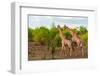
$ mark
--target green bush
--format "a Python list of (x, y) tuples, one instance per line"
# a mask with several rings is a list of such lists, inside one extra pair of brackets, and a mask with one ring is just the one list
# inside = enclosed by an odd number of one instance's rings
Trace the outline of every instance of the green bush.
[(50, 30), (50, 38), (53, 39), (59, 32), (57, 28), (56, 27), (52, 27)]
[(34, 38), (33, 34), (34, 30), (32, 28), (28, 28), (28, 41), (34, 41), (33, 38)]
[(60, 34), (57, 34), (54, 39), (55, 48), (56, 47), (60, 47), (61, 45), (61, 39), (59, 35)]
[(50, 29), (49, 38), (49, 46), (53, 49), (55, 49), (57, 47), (55, 39), (56, 35), (59, 33), (58, 29), (54, 26)]
[(87, 27), (80, 26), (79, 33), (80, 34), (84, 34), (88, 32), (86, 28)]
[(37, 28), (34, 30), (34, 41), (37, 42), (41, 43), (42, 44), (48, 44), (49, 36), (49, 30), (45, 27), (41, 26), (43, 27)]
[(88, 32), (82, 35), (80, 35), (81, 40), (85, 42), (85, 45), (87, 48), (88, 44)]
[(68, 30), (64, 29), (63, 32), (66, 38), (70, 40), (72, 36)]
[[(30, 41), (39, 42), (40, 44), (47, 45), (50, 47), (57, 48), (55, 47), (60, 47), (61, 45), (61, 40), (59, 32), (59, 31), (54, 25), (53, 27), (49, 29), (45, 27), (41, 26), (41, 27), (33, 29), (32, 28), (28, 28), (28, 40)], [(81, 40), (85, 42), (86, 46), (88, 46), (88, 32), (86, 28), (82, 26), (80, 26), (80, 29), (73, 29), (74, 33), (75, 31), (81, 39)], [(71, 40), (72, 36), (69, 31), (63, 28), (62, 27), (62, 31), (67, 39)]]

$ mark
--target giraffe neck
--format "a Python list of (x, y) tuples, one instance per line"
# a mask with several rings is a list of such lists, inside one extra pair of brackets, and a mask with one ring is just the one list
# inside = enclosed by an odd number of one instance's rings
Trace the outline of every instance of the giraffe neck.
[(72, 31), (73, 30), (69, 28), (68, 30), (71, 34), (73, 38), (78, 38), (79, 39), (78, 35), (74, 32)]
[(71, 30), (70, 30), (72, 37), (77, 38), (79, 38), (77, 34)]
[(65, 37), (62, 31), (60, 30), (62, 29), (58, 29), (60, 34), (61, 39), (65, 39)]

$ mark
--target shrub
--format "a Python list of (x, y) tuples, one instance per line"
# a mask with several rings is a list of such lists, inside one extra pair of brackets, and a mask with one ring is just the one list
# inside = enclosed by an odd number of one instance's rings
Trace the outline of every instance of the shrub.
[(53, 39), (59, 32), (57, 28), (56, 27), (52, 27), (50, 30), (50, 39)]
[(68, 32), (65, 28), (63, 31), (63, 32), (66, 38), (70, 40), (72, 36), (69, 31)]
[[(59, 30), (54, 26), (50, 29), (49, 29), (45, 27), (41, 26), (41, 27), (33, 29), (32, 28), (28, 28), (28, 40), (31, 41), (38, 42), (43, 45), (48, 45), (50, 47), (57, 48), (55, 47), (60, 47), (61, 45), (61, 40), (59, 32)], [(79, 30), (75, 29), (71, 30), (75, 32), (76, 32), (81, 39), (81, 40), (85, 42), (86, 46), (88, 46), (88, 32), (86, 28), (82, 26), (81, 25)], [(69, 31), (63, 28), (62, 31), (67, 39), (71, 40), (72, 36)]]
[(32, 28), (28, 28), (28, 41), (34, 41), (33, 38), (34, 37), (33, 34), (34, 30)]
[(80, 26), (79, 33), (80, 34), (84, 34), (88, 32), (86, 28), (87, 27)]
[(57, 34), (54, 39), (55, 48), (56, 47), (60, 47), (61, 45), (61, 39), (59, 35), (60, 34)]
[(84, 41), (86, 45), (85, 45), (87, 48), (88, 44), (88, 32), (82, 35), (80, 35), (80, 37), (82, 40), (83, 41)]
[(49, 30), (45, 27), (41, 26), (43, 27), (37, 28), (34, 30), (34, 41), (38, 42), (42, 44), (48, 44), (49, 36)]

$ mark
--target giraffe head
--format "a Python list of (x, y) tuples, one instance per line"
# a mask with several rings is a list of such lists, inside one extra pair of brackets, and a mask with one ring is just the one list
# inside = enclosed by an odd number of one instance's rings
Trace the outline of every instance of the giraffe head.
[(68, 28), (65, 24), (64, 27), (64, 28)]
[(57, 28), (60, 28), (60, 25), (57, 25)]
[(60, 25), (58, 25), (57, 28), (60, 29), (61, 29)]
[(64, 29), (70, 30), (70, 28), (68, 26), (64, 25)]
[(60, 26), (59, 24), (58, 27), (57, 25), (58, 30), (63, 30)]

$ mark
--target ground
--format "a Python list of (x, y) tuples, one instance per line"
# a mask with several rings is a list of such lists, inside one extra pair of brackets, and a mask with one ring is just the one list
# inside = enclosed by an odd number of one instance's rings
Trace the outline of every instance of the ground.
[(48, 47), (44, 45), (35, 44), (34, 42), (28, 42), (28, 59), (29, 61), (34, 60), (45, 60), (58, 59), (70, 59), (83, 58), (88, 58), (88, 52), (87, 48), (83, 48), (84, 50), (84, 56), (82, 56), (82, 53), (80, 48), (78, 48), (74, 47), (74, 49), (72, 53), (72, 56), (69, 55), (69, 50), (67, 46), (66, 49), (62, 51), (61, 48), (62, 47), (58, 47), (54, 50), (56, 51), (52, 51), (49, 47), (49, 50)]

